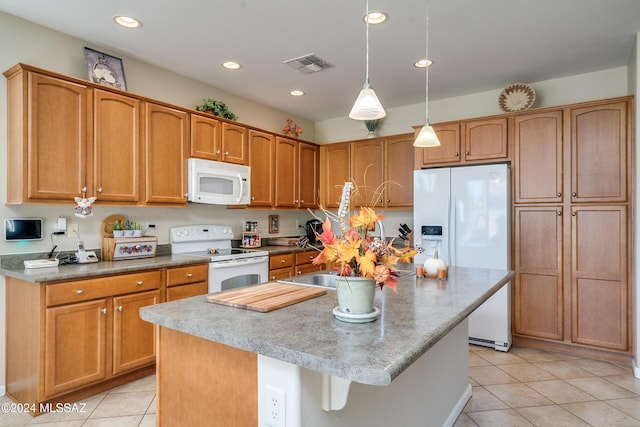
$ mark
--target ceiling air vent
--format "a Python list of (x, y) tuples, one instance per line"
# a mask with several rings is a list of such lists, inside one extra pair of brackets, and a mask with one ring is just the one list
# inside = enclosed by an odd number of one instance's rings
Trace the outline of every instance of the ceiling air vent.
[(325, 61), (314, 54), (309, 54), (304, 56), (284, 61), (284, 63), (301, 72), (305, 74), (309, 74), (321, 71), (333, 67), (333, 65)]

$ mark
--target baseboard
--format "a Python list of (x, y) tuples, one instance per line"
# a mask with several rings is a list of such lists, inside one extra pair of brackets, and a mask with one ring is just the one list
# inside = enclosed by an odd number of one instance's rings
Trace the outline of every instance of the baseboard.
[(472, 386), (469, 384), (464, 392), (456, 404), (445, 422), (442, 426), (450, 427), (454, 426), (458, 418), (462, 413), (467, 403), (472, 396)]
[(0, 396), (5, 396), (6, 392), (6, 388), (5, 385), (1, 385), (0, 388)]
[(632, 366), (634, 377), (639, 378), (640, 380), (640, 367), (638, 364), (638, 360), (635, 356), (632, 360)]

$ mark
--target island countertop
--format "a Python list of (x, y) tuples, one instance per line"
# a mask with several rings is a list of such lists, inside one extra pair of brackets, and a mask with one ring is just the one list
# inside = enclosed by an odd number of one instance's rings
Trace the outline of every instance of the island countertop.
[(400, 280), (397, 294), (388, 288), (376, 292), (375, 304), (381, 311), (379, 318), (373, 322), (360, 324), (346, 323), (333, 318), (332, 310), (337, 305), (335, 290), (330, 290), (326, 295), (266, 313), (262, 313), (210, 303), (201, 296), (145, 307), (140, 310), (141, 318), (157, 325), (297, 365), (301, 367), (369, 385), (387, 385), (498, 290), (514, 277), (513, 271), (475, 268), (450, 267), (448, 280), (442, 281), (411, 276)]

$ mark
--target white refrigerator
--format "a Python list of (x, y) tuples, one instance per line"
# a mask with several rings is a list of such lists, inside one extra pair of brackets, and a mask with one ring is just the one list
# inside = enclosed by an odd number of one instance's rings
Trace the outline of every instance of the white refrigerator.
[[(446, 168), (438, 168), (414, 171), (414, 245), (423, 247), (425, 251), (415, 257), (415, 264), (420, 265), (438, 249), (439, 257), (451, 266), (510, 269), (510, 170), (508, 164), (494, 164)], [(510, 324), (511, 319), (510, 282), (473, 312), (469, 318), (469, 342), (507, 352), (512, 342)]]

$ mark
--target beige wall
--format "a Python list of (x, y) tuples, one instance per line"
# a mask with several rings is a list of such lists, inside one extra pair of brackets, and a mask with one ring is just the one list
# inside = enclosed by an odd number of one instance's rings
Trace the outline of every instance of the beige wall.
[[(20, 62), (81, 78), (86, 76), (82, 48), (87, 46), (123, 57), (128, 91), (186, 107), (197, 105), (204, 97), (224, 100), (243, 122), (276, 132), (282, 127), (285, 118), (290, 116), (305, 128), (305, 138), (319, 142), (332, 142), (363, 138), (366, 134), (363, 124), (344, 118), (312, 123), (284, 112), (275, 110), (178, 75), (47, 29), (0, 12), (0, 70), (5, 70)], [(240, 233), (243, 221), (254, 220), (266, 226), (268, 215), (274, 211), (232, 210), (217, 206), (193, 205), (186, 209), (138, 208), (103, 207), (97, 202), (93, 217), (81, 221), (72, 215), (74, 203), (70, 200), (68, 204), (48, 206), (6, 206), (0, 202), (0, 218), (28, 216), (37, 216), (45, 218), (45, 235), (50, 236), (57, 216), (66, 216), (69, 223), (78, 223), (81, 237), (88, 249), (98, 248), (100, 244), (99, 225), (106, 216), (116, 213), (156, 224), (160, 243), (168, 243), (168, 230), (171, 226), (200, 223), (215, 223), (231, 225), (236, 233)], [(626, 67), (533, 84), (544, 104), (535, 105), (555, 105), (590, 99), (597, 99), (627, 94)], [(497, 104), (498, 90), (429, 103), (433, 122), (486, 115), (498, 113)], [(421, 124), (424, 119), (424, 104), (388, 110), (388, 116), (380, 130), (382, 135), (410, 132), (412, 125)], [(307, 212), (277, 211), (281, 218), (281, 231), (278, 235), (299, 235), (303, 230), (296, 227), (296, 221), (302, 224), (311, 217)], [(8, 243), (0, 240), (0, 254), (38, 252), (50, 251), (52, 241), (47, 238), (40, 242), (24, 244)], [(0, 395), (4, 394), (5, 338), (4, 278), (0, 276)], [(6, 153), (6, 80), (0, 77), (0, 153)], [(387, 212), (385, 223), (388, 235), (392, 235), (402, 221), (412, 225), (412, 213), (408, 211)], [(0, 201), (6, 200), (6, 156), (0, 156)], [(62, 249), (75, 249), (76, 239), (57, 239), (55, 243)]]

